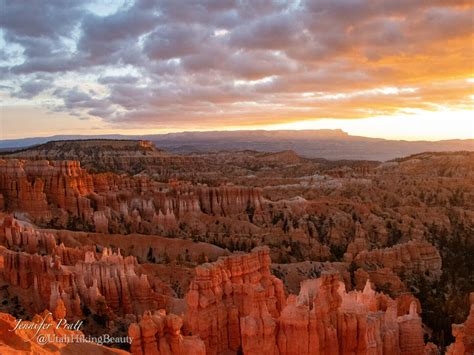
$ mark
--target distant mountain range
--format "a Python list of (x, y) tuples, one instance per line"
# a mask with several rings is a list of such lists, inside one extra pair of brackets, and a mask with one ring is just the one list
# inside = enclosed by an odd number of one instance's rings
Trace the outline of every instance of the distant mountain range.
[(415, 141), (393, 140), (355, 136), (350, 135), (341, 130), (279, 130), (275, 131), (255, 130), (245, 131), (226, 131), (188, 132), (148, 135), (59, 135), (48, 137), (39, 137), (19, 139), (0, 140), (0, 150), (14, 150), (44, 143), (53, 140), (102, 139), (115, 139), (150, 140), (159, 148), (173, 153), (186, 154), (201, 152), (232, 151), (249, 150), (272, 152), (291, 150), (304, 157), (313, 158), (365, 160), (378, 160), (383, 161), (428, 151), (436, 152), (443, 151), (474, 151), (474, 139), (430, 141)]

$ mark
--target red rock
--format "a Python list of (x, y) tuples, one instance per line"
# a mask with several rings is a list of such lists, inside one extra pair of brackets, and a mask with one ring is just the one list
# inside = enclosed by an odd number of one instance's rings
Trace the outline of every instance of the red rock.
[(425, 345), (424, 354), (425, 355), (440, 355), (440, 352), (437, 346), (434, 344), (430, 342)]
[(59, 320), (60, 319), (65, 319), (66, 315), (66, 309), (64, 303), (62, 299), (59, 299), (56, 304), (56, 306), (53, 314), (55, 319)]
[[(192, 334), (200, 335), (206, 345), (207, 353), (214, 354), (229, 350), (236, 351), (240, 345), (242, 318), (249, 316), (253, 311), (255, 318), (265, 310), (270, 314), (276, 318), (284, 306), (285, 302), (282, 282), (270, 273), (270, 263), (269, 250), (265, 248), (256, 248), (252, 253), (221, 258), (217, 262), (210, 264), (204, 264), (196, 268), (196, 279), (190, 283), (190, 290), (186, 296), (188, 311), (185, 321)], [(250, 324), (252, 319), (247, 319), (243, 324)], [(264, 300), (265, 306), (259, 304)], [(237, 324), (241, 324), (240, 329)], [(246, 328), (249, 332), (251, 328)], [(264, 328), (259, 328), (261, 332)]]
[(397, 305), (397, 314), (398, 316), (402, 316), (409, 313), (412, 305), (414, 302), (416, 305), (416, 310), (418, 314), (421, 314), (422, 310), (420, 302), (416, 297), (410, 294), (401, 294), (403, 295), (399, 295), (396, 299)]
[(272, 308), (268, 295), (269, 290), (279, 290), (270, 278), (262, 278), (267, 272), (266, 249), (258, 248), (248, 255), (221, 258), (218, 262), (201, 266), (196, 269), (196, 278), (191, 284), (190, 290), (186, 297), (189, 311), (185, 316), (187, 327), (192, 333), (201, 337), (205, 344), (207, 353), (213, 354), (240, 349), (246, 354), (370, 354), (423, 354), (424, 348), (421, 320), (416, 311), (417, 305), (413, 301), (409, 314), (405, 314), (397, 318), (397, 302), (385, 295), (376, 293), (368, 281), (363, 291), (353, 291), (346, 293), (345, 288), (337, 273), (324, 273), (321, 278), (302, 282), (299, 296), (289, 295), (286, 302), (277, 297), (276, 307)]
[(108, 233), (108, 219), (103, 211), (95, 211), (93, 215), (93, 219), (95, 227), (96, 232), (101, 233)]
[(416, 272), (421, 273), (429, 272), (434, 277), (439, 277), (441, 272), (441, 258), (438, 251), (434, 246), (427, 242), (421, 241), (411, 241), (406, 243), (396, 245), (390, 248), (378, 249), (374, 249), (370, 251), (362, 251), (354, 258), (354, 262), (361, 267), (372, 265), (376, 265), (381, 268), (385, 267), (390, 269), (397, 273), (403, 273), (408, 274)]
[(195, 228), (204, 228), (202, 216), (229, 217), (245, 221), (249, 220), (249, 211), (252, 211), (252, 218), (258, 219), (262, 211), (263, 197), (260, 189), (228, 185), (217, 187), (195, 186), (188, 184), (171, 184), (166, 188), (146, 176), (119, 176), (111, 173), (91, 174), (81, 168), (78, 161), (16, 160), (0, 160), (0, 193), (8, 203), (8, 210), (26, 212), (34, 222), (45, 223), (53, 222), (56, 227), (63, 227), (85, 229), (93, 226), (97, 232), (107, 233), (110, 229), (114, 232), (126, 233), (156, 231), (175, 234), (181, 219)]
[(28, 213), (35, 220), (49, 221), (52, 217), (52, 213), (48, 205), (51, 203), (73, 215), (88, 218), (92, 211), (87, 200), (80, 198), (93, 192), (92, 177), (80, 168), (79, 162), (73, 161), (58, 161), (60, 162), (12, 160), (0, 161), (0, 192), (9, 199), (9, 209)]
[[(58, 325), (57, 319), (47, 309), (45, 311), (34, 316), (31, 321), (22, 320), (22, 323), (26, 329), (15, 329), (18, 320), (6, 313), (0, 313), (0, 354), (5, 355), (30, 354), (62, 354), (66, 353), (75, 354), (102, 354), (106, 355), (119, 354), (125, 355), (130, 353), (125, 351), (108, 347), (91, 342), (75, 342), (71, 341), (85, 335), (80, 330), (70, 330)], [(45, 318), (45, 324), (52, 324), (47, 328), (42, 328), (39, 333), (43, 336), (43, 339), (56, 339), (54, 338), (71, 339), (70, 343), (58, 341), (46, 344), (41, 343), (36, 335), (37, 330), (32, 327), (42, 323)]]
[(389, 268), (379, 268), (375, 270), (369, 270), (367, 271), (361, 268), (359, 268), (354, 272), (355, 284), (356, 289), (362, 290), (368, 280), (370, 280), (377, 288), (386, 292), (390, 291), (395, 294), (397, 294), (405, 290), (405, 286), (399, 277)]
[(400, 353), (404, 355), (424, 355), (424, 347), (425, 347), (423, 338), (422, 323), (420, 318), (417, 312), (417, 306), (416, 302), (412, 302), (410, 307), (409, 314), (402, 316), (398, 317), (398, 321), (400, 329), (399, 337), (400, 339)]
[(133, 338), (131, 349), (132, 354), (137, 355), (141, 354), (160, 355), (169, 355), (173, 354), (180, 355), (206, 355), (206, 349), (202, 340), (195, 336), (182, 336), (181, 329), (183, 322), (181, 318), (173, 314), (167, 314), (164, 310), (153, 312), (145, 312), (139, 323), (132, 323), (129, 328), (129, 336)]
[(18, 210), (22, 212), (27, 213), (33, 218), (48, 220), (52, 217), (48, 209), (48, 204), (46, 199), (46, 195), (43, 191), (45, 181), (40, 178), (29, 180), (24, 169), (24, 162), (17, 160), (0, 160), (0, 192), (8, 202), (8, 208), (14, 210)]
[(155, 292), (144, 273), (140, 275), (136, 258), (132, 256), (124, 257), (105, 248), (102, 253), (98, 255), (86, 248), (75, 248), (65, 247), (64, 244), (57, 245), (55, 238), (52, 234), (24, 226), (19, 222), (7, 216), (0, 228), (0, 240), (8, 245), (26, 250), (31, 253), (46, 252), (51, 255), (43, 256), (29, 253), (12, 251), (0, 246), (0, 255), (2, 260), (0, 274), (4, 281), (11, 285), (30, 290), (40, 296), (24, 302), (27, 307), (32, 307), (31, 312), (37, 312), (46, 308), (55, 309), (59, 303), (63, 302), (68, 319), (82, 316), (80, 303), (87, 305), (93, 312), (106, 312), (112, 314), (141, 314), (146, 310), (154, 310), (159, 306), (164, 307), (166, 301), (162, 294)]
[(470, 311), (468, 316), (466, 320), (463, 324), (456, 324), (452, 325), (452, 335), (456, 338), (454, 343), (449, 346), (446, 350), (446, 355), (459, 355), (474, 354), (474, 291), (470, 295)]

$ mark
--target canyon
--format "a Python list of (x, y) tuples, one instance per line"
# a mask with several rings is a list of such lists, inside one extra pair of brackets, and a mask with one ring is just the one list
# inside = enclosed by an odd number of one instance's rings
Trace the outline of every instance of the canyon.
[[(474, 335), (472, 261), (474, 218), (474, 154), (469, 152), (425, 153), (385, 162), (363, 161), (332, 161), (302, 157), (292, 151), (275, 152), (231, 151), (178, 155), (160, 150), (148, 141), (94, 140), (52, 142), (0, 156), (0, 291), (2, 295), (0, 353), (62, 351), (33, 344), (28, 347), (4, 330), (18, 319), (33, 321), (50, 310), (56, 320), (84, 321), (83, 334), (97, 336), (103, 333), (134, 338), (131, 344), (116, 343), (87, 348), (87, 353), (178, 354), (417, 354), (462, 354), (472, 352)], [(80, 351), (82, 344), (69, 344), (70, 351)]]

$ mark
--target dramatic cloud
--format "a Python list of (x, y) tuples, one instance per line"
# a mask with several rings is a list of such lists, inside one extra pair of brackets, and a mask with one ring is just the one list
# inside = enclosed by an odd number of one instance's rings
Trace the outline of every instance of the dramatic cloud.
[(107, 6), (98, 1), (83, 2), (56, 0), (24, 2), (1, 0), (0, 73), (4, 79), (0, 89), (9, 93), (11, 100), (24, 100), (54, 112), (68, 113), (77, 117), (99, 119), (111, 126), (181, 128), (199, 125), (213, 127), (275, 123), (317, 118), (356, 118), (397, 114), (409, 110), (435, 110), (439, 108), (466, 109), (472, 105), (472, 88), (467, 80), (472, 74), (472, 27), (473, 9), (471, 1), (355, 0), (293, 1), (196, 0), (126, 1)]
[(20, 90), (16, 93), (14, 95), (21, 98), (30, 99), (36, 96), (45, 90), (51, 87), (50, 81), (46, 80), (35, 80), (27, 81), (21, 85)]

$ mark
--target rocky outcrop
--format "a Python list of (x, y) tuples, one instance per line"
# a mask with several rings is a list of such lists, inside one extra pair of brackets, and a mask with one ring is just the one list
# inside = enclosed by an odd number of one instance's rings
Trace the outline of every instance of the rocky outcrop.
[(27, 213), (35, 220), (48, 221), (53, 217), (50, 205), (68, 212), (75, 216), (80, 216), (85, 219), (89, 218), (92, 211), (87, 199), (83, 197), (93, 192), (92, 177), (82, 169), (77, 161), (58, 161), (54, 162), (44, 161), (0, 160), (0, 192), (8, 199), (8, 210), (17, 210)]
[(19, 160), (18, 159), (0, 160), (0, 193), (3, 197), (2, 204), (9, 211), (26, 213), (33, 221), (45, 224), (50, 223), (57, 227), (66, 227), (87, 230), (92, 228), (100, 233), (117, 232), (123, 233), (160, 231), (165, 232), (178, 229), (179, 218), (188, 221), (190, 216), (198, 217), (204, 215), (219, 217), (231, 217), (241, 220), (258, 219), (262, 211), (263, 197), (260, 189), (229, 185), (225, 185), (217, 187), (195, 186), (188, 184), (179, 184), (172, 181), (168, 184), (158, 183), (146, 176), (120, 176), (112, 173), (90, 174), (76, 161)]
[(153, 142), (142, 140), (121, 140), (99, 139), (90, 139), (86, 140), (80, 140), (52, 141), (42, 144), (36, 146), (26, 150), (23, 150), (7, 155), (13, 158), (54, 160), (58, 159), (77, 160), (81, 162), (81, 165), (90, 170), (99, 171), (111, 171), (117, 173), (125, 173), (136, 174), (145, 171), (152, 171), (163, 178), (182, 170), (188, 170), (194, 166), (192, 159), (188, 157), (172, 155), (155, 148)]
[(355, 285), (356, 289), (361, 290), (363, 289), (368, 279), (375, 285), (377, 289), (382, 290), (386, 292), (390, 292), (393, 294), (397, 294), (405, 290), (405, 286), (399, 277), (389, 268), (383, 267), (385, 268), (379, 268), (375, 270), (365, 270), (361, 268), (357, 269), (354, 273), (354, 277)]
[[(422, 334), (421, 319), (416, 312), (397, 318), (397, 303), (387, 296), (374, 292), (368, 282), (363, 291), (353, 291), (346, 293), (344, 286), (334, 274), (325, 274), (320, 279), (303, 282), (299, 296), (289, 296), (287, 307), (283, 311), (279, 320), (278, 348), (280, 354), (405, 354), (424, 354), (424, 344)], [(410, 332), (410, 338), (406, 337)]]
[[(345, 261), (350, 262), (353, 260), (354, 256), (355, 256), (360, 252), (368, 250), (368, 244), (365, 236), (361, 236), (363, 237), (356, 237), (348, 246), (346, 252), (344, 256)], [(361, 229), (360, 224), (356, 224), (356, 235)]]
[[(425, 351), (421, 321), (417, 311), (417, 302), (412, 302), (407, 314), (397, 315), (400, 310), (396, 301), (383, 294), (375, 293), (368, 281), (363, 291), (347, 292), (337, 273), (325, 273), (319, 278), (302, 282), (299, 296), (291, 295), (285, 300), (281, 283), (269, 273), (269, 257), (267, 248), (256, 248), (249, 254), (221, 258), (215, 263), (202, 265), (196, 269), (196, 276), (186, 297), (188, 308), (184, 318), (183, 333), (196, 335), (202, 340), (207, 354), (218, 354), (241, 351), (245, 354), (399, 354), (423, 355)], [(132, 354), (156, 353), (159, 344), (168, 344), (163, 326), (166, 316), (164, 312), (145, 314), (140, 322), (130, 327), (129, 333), (139, 339), (132, 344)], [(181, 327), (175, 326), (178, 332)]]
[(190, 332), (200, 336), (205, 343), (208, 354), (216, 354), (228, 350), (237, 351), (241, 345), (241, 331), (244, 331), (243, 335), (248, 334), (249, 328), (242, 328), (242, 324), (249, 324), (250, 320), (244, 318), (252, 314), (260, 314), (278, 316), (285, 304), (285, 297), (282, 282), (270, 273), (270, 263), (269, 250), (265, 248), (256, 248), (252, 253), (220, 258), (217, 262), (210, 264), (204, 264), (196, 268), (196, 277), (191, 283), (186, 297), (188, 312), (185, 318), (185, 323)]
[[(79, 330), (68, 329), (60, 323), (56, 315), (61, 315), (60, 312), (53, 314), (47, 310), (45, 311), (34, 316), (31, 321), (22, 320), (22, 328), (14, 329), (19, 321), (12, 316), (5, 313), (0, 313), (0, 354), (5, 355), (28, 354), (61, 354), (66, 353), (71, 354), (75, 353), (112, 355), (113, 354), (130, 354), (122, 350), (107, 347), (93, 342), (79, 341), (79, 339), (86, 336)], [(40, 332), (36, 330), (40, 327)], [(40, 324), (44, 324), (43, 328)], [(62, 341), (55, 340), (62, 339)]]
[(13, 251), (0, 247), (0, 257), (3, 262), (3, 266), (0, 270), (3, 280), (13, 287), (18, 287), (30, 291), (37, 296), (23, 302), (27, 306), (32, 307), (32, 312), (48, 308), (54, 309), (60, 300), (64, 303), (68, 319), (82, 316), (81, 304), (97, 314), (105, 314), (113, 318), (117, 315), (136, 314), (141, 314), (146, 310), (151, 310), (166, 306), (165, 296), (154, 291), (146, 274), (139, 274), (136, 258), (132, 257), (126, 257), (113, 253), (106, 248), (97, 256), (93, 251), (85, 251), (83, 260), (77, 261), (74, 266), (63, 265), (59, 256), (31, 254)]
[[(87, 172), (75, 161), (47, 161), (41, 156), (30, 155), (34, 160), (0, 160), (0, 209), (18, 218), (5, 217), (0, 229), (0, 267), (2, 282), (0, 293), (7, 301), (5, 308), (14, 314), (30, 316), (47, 308), (66, 318), (87, 317), (94, 331), (112, 330), (122, 332), (132, 320), (141, 333), (141, 319), (156, 316), (170, 318), (173, 325), (151, 336), (140, 337), (138, 349), (144, 352), (165, 342), (165, 349), (184, 336), (198, 336), (209, 353), (235, 352), (281, 354), (296, 352), (349, 354), (437, 352), (433, 345), (423, 346), (420, 334), (419, 308), (416, 299), (404, 294), (413, 280), (424, 286), (439, 276), (441, 258), (429, 241), (443, 249), (443, 255), (459, 260), (446, 259), (445, 271), (448, 276), (441, 292), (429, 292), (429, 299), (452, 303), (456, 279), (462, 286), (469, 274), (465, 268), (470, 249), (469, 232), (472, 226), (472, 197), (469, 191), (470, 180), (460, 168), (466, 165), (463, 158), (448, 169), (436, 167), (438, 172), (432, 176), (416, 169), (369, 172), (359, 163), (311, 161), (296, 158), (289, 153), (262, 155), (246, 152), (176, 157), (167, 157), (145, 142), (129, 144), (104, 142), (94, 154), (105, 167), (95, 164), (95, 170)], [(246, 251), (263, 244), (271, 246), (271, 256), (280, 263), (273, 271), (294, 295), (285, 296), (281, 282), (270, 273), (268, 251), (258, 249), (248, 255), (235, 254), (216, 263), (200, 265), (193, 282), (194, 266), (238, 250)], [(458, 338), (452, 349), (465, 349), (466, 325), (452, 329)], [(442, 336), (438, 325), (428, 316), (426, 320), (434, 342), (439, 342)], [(73, 159), (75, 153), (67, 150), (75, 144), (63, 142), (56, 157)], [(350, 177), (331, 178), (325, 171), (334, 168), (350, 172)], [(190, 166), (196, 157), (203, 163), (198, 173)], [(454, 307), (440, 307), (440, 316), (447, 317)], [(90, 143), (79, 142), (82, 152), (91, 151)], [(372, 291), (370, 283), (395, 299)], [(355, 282), (357, 291), (345, 292), (341, 279), (349, 290)], [(411, 311), (413, 301), (417, 304), (417, 314)], [(325, 271), (337, 270), (341, 277)], [(181, 344), (172, 351), (184, 351)], [(183, 325), (172, 315), (178, 313)], [(156, 312), (165, 308), (168, 314)], [(33, 224), (49, 229), (36, 229)]]
[(368, 246), (364, 239), (358, 238), (348, 246), (345, 256), (346, 261), (353, 261), (359, 268), (354, 273), (354, 279), (356, 288), (360, 290), (364, 287), (365, 283), (370, 279), (378, 289), (393, 294), (399, 294), (405, 291), (406, 288), (400, 277), (415, 274), (419, 274), (429, 278), (436, 279), (441, 275), (441, 257), (438, 251), (434, 246), (427, 242), (421, 241), (410, 241), (406, 243), (396, 245), (390, 248), (367, 250), (363, 250)]
[(302, 283), (299, 296), (290, 295), (287, 301), (287, 305), (283, 310), (279, 319), (279, 331), (276, 339), (278, 346), (279, 354), (291, 354), (295, 351), (299, 354), (321, 354), (319, 353), (337, 354), (339, 349), (337, 331), (338, 333), (338, 309), (341, 305), (342, 299), (338, 291), (340, 285), (337, 277), (333, 274), (325, 274), (322, 278), (314, 280), (309, 280)]
[(452, 327), (452, 333), (455, 338), (455, 342), (449, 346), (446, 350), (446, 355), (465, 355), (474, 353), (474, 291), (470, 295), (470, 311), (468, 316), (466, 320), (463, 324), (454, 324)]
[(68, 319), (82, 316), (81, 304), (98, 314), (104, 313), (110, 316), (132, 314), (141, 315), (146, 310), (152, 310), (165, 307), (167, 296), (161, 292), (170, 288), (163, 287), (157, 279), (150, 280), (147, 275), (141, 272), (136, 258), (132, 256), (123, 257), (118, 249), (117, 253), (105, 248), (99, 253), (87, 246), (73, 248), (58, 244), (53, 234), (29, 227), (6, 215), (0, 229), (0, 243), (16, 251), (0, 246), (0, 276), (8, 285), (30, 291), (38, 296), (23, 302), (33, 313), (41, 311), (46, 308), (54, 309), (60, 301), (64, 303)]
[(37, 253), (52, 254), (57, 246), (55, 237), (50, 233), (43, 233), (34, 228), (27, 226), (8, 215), (4, 217), (3, 222), (0, 226), (0, 244), (5, 246), (10, 249), (19, 249), (32, 254)]
[(163, 310), (152, 312), (145, 312), (138, 323), (132, 323), (129, 328), (128, 332), (129, 336), (133, 338), (131, 349), (132, 354), (143, 355), (169, 355), (173, 354), (180, 355), (206, 355), (206, 349), (203, 341), (198, 336), (183, 336), (181, 330), (183, 323), (182, 318), (173, 314), (168, 314)]
[(410, 306), (409, 314), (398, 317), (398, 321), (400, 330), (399, 334), (400, 344), (400, 354), (405, 355), (419, 354), (423, 354), (425, 347), (423, 338), (422, 323), (421, 319), (417, 312), (417, 304), (413, 301)]
[(237, 215), (245, 213), (247, 209), (252, 209), (252, 213), (259, 213), (262, 208), (262, 201), (261, 190), (254, 188), (245, 188), (234, 186), (224, 186), (217, 188), (202, 188), (198, 189), (198, 193), (201, 210), (205, 213), (209, 214), (226, 216)]
[(13, 209), (17, 209), (25, 213), (29, 213), (34, 218), (47, 220), (51, 218), (51, 214), (48, 210), (48, 203), (44, 191), (44, 180), (40, 179), (36, 179), (33, 181), (29, 181), (26, 173), (21, 162), (17, 160), (0, 160), (0, 192), (3, 196), (4, 203), (4, 208)]
[(399, 274), (425, 273), (429, 274), (433, 277), (439, 277), (441, 273), (441, 258), (439, 252), (434, 246), (427, 242), (421, 241), (412, 241), (405, 243), (396, 245), (390, 248), (376, 249), (369, 251), (360, 251), (354, 259), (357, 266), (370, 269), (386, 267)]

